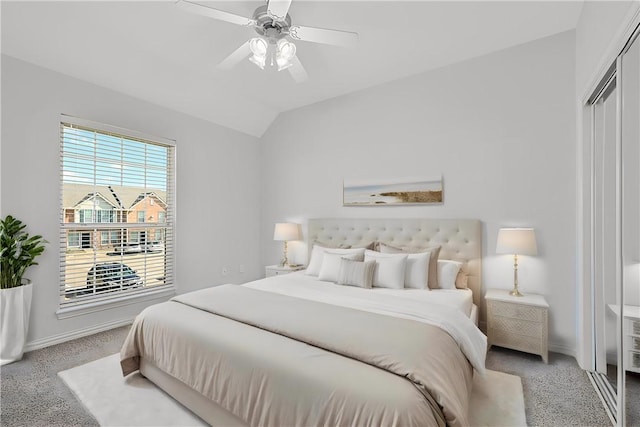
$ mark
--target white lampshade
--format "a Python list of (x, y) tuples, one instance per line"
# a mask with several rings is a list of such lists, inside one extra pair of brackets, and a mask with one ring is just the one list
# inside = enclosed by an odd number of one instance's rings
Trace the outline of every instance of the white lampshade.
[(496, 253), (501, 254), (528, 255), (537, 255), (537, 247), (534, 229), (530, 228), (503, 228), (498, 231)]
[(275, 226), (273, 239), (277, 241), (285, 241), (300, 240), (301, 238), (300, 224), (294, 223), (276, 223)]

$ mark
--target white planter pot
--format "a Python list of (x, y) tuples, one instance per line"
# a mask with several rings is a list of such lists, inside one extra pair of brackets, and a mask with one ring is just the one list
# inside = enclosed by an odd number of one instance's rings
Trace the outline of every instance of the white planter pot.
[(28, 280), (28, 284), (13, 288), (0, 290), (0, 316), (1, 322), (0, 327), (1, 331), (0, 342), (0, 365), (4, 365), (21, 359), (23, 355), (29, 324), (31, 302), (33, 285)]

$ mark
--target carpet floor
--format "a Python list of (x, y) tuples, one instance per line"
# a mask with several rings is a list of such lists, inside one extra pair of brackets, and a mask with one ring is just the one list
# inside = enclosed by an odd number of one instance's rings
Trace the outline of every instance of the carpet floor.
[[(21, 361), (3, 366), (0, 372), (0, 425), (7, 426), (98, 426), (97, 422), (75, 397), (59, 377), (57, 373), (118, 352), (129, 328), (124, 327), (27, 353)], [(527, 423), (531, 426), (610, 426), (609, 420), (599, 399), (584, 372), (572, 357), (551, 353), (548, 366), (542, 363), (539, 357), (495, 347), (487, 355), (487, 368), (522, 377)]]

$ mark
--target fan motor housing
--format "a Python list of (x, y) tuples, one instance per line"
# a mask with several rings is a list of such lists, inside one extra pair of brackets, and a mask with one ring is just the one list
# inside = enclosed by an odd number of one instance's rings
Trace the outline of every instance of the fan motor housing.
[(286, 36), (291, 25), (291, 18), (288, 13), (283, 21), (276, 21), (267, 13), (268, 6), (264, 5), (257, 8), (253, 14), (253, 18), (256, 22), (255, 31), (260, 35), (268, 39), (271, 43), (275, 43), (278, 40)]

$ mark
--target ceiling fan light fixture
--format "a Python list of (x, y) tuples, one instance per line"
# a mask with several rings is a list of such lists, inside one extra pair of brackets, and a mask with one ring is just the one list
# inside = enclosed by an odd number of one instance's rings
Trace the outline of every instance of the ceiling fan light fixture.
[(278, 71), (285, 70), (293, 65), (291, 61), (295, 56), (296, 48), (295, 44), (285, 39), (280, 39), (277, 43), (276, 62), (278, 66)]
[(358, 41), (358, 34), (354, 32), (302, 26), (298, 25), (292, 25), (291, 17), (288, 13), (292, 0), (266, 0), (266, 5), (258, 6), (255, 10), (252, 18), (242, 16), (193, 2), (199, 0), (177, 0), (177, 4), (190, 12), (210, 18), (252, 28), (259, 36), (247, 41), (221, 62), (218, 67), (222, 69), (230, 69), (251, 55), (249, 60), (264, 70), (268, 60), (270, 66), (278, 66), (279, 70), (288, 69), (295, 81), (299, 83), (307, 80), (308, 76), (296, 54), (296, 47), (289, 39), (346, 47), (354, 47)]
[(277, 49), (278, 55), (285, 58), (289, 60), (295, 56), (296, 48), (295, 44), (283, 38), (283, 39), (278, 40), (277, 45)]
[(260, 37), (255, 37), (250, 40), (249, 45), (251, 52), (257, 57), (266, 57), (267, 49), (268, 49), (268, 45), (267, 41)]
[(260, 37), (255, 37), (257, 38), (253, 38), (249, 41), (249, 45), (250, 51), (254, 54), (248, 60), (256, 65), (261, 69), (264, 69), (266, 63), (266, 59), (268, 47), (267, 41)]

